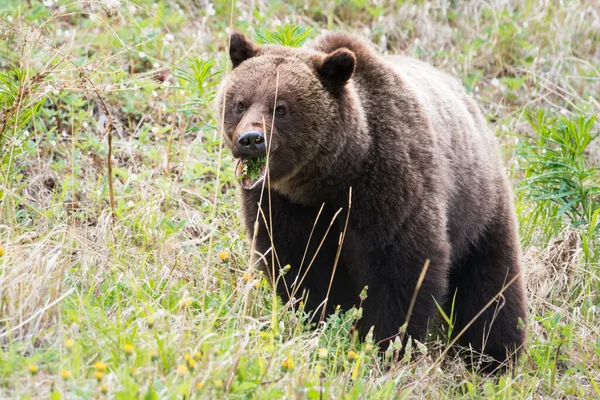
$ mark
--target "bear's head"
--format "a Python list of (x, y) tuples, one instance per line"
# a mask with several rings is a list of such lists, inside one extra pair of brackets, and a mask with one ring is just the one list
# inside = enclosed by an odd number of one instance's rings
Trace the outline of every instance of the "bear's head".
[(315, 173), (315, 166), (319, 167), (321, 176), (328, 163), (323, 160), (339, 158), (346, 142), (345, 134), (357, 121), (358, 95), (350, 95), (354, 90), (350, 84), (355, 68), (356, 58), (353, 52), (345, 48), (340, 48), (328, 54), (309, 48), (292, 48), (274, 45), (256, 45), (239, 33), (233, 33), (230, 37), (230, 56), (233, 68), (219, 89), (215, 104), (215, 113), (226, 144), (238, 160), (236, 173), (244, 189), (250, 190), (262, 186), (266, 171), (265, 164), (268, 151), (270, 185), (275, 188), (293, 185), (294, 180), (299, 176)]

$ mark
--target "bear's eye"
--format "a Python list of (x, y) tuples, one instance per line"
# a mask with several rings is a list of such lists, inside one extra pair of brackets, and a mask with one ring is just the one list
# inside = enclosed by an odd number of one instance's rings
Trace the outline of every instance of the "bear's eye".
[(243, 102), (239, 101), (240, 102), (237, 102), (236, 106), (236, 110), (239, 112), (243, 112), (245, 109), (245, 104)]
[(285, 115), (286, 114), (286, 110), (285, 106), (281, 105), (280, 105), (275, 108), (275, 114), (277, 117), (281, 117)]

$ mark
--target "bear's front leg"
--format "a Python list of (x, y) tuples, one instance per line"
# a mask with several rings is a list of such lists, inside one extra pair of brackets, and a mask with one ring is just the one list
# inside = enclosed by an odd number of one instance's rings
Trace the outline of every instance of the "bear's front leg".
[[(242, 192), (246, 229), (252, 239), (258, 214), (258, 228), (255, 239), (255, 250), (261, 258), (260, 266), (271, 280), (277, 281), (277, 294), (286, 302), (291, 298), (299, 299), (304, 294), (305, 310), (319, 311), (314, 315), (320, 316), (323, 306), (328, 314), (339, 304), (346, 309), (359, 302), (359, 291), (343, 262), (338, 262), (335, 272), (334, 280), (328, 295), (329, 286), (334, 267), (343, 218), (329, 205), (319, 206), (311, 206), (295, 203), (275, 191), (271, 191), (270, 202), (266, 190), (260, 206), (263, 212), (259, 212), (260, 189)], [(289, 265), (285, 275), (280, 276), (280, 271)]]
[[(404, 335), (404, 342), (410, 337), (420, 341), (424, 340), (428, 329), (438, 312), (435, 303), (443, 304), (447, 294), (449, 263), (449, 246), (444, 228), (426, 231), (422, 225), (419, 229), (412, 229), (406, 225), (381, 247), (369, 240), (356, 238), (351, 242), (373, 243), (372, 247), (357, 254), (352, 270), (360, 274), (361, 281), (368, 285), (368, 296), (363, 305), (363, 316), (358, 325), (360, 333), (364, 337), (373, 325), (375, 340), (385, 348), (387, 343), (398, 336), (400, 328), (408, 321), (407, 329)], [(417, 291), (418, 279), (427, 264), (427, 269), (421, 284)], [(415, 297), (410, 318), (406, 318), (414, 295)]]

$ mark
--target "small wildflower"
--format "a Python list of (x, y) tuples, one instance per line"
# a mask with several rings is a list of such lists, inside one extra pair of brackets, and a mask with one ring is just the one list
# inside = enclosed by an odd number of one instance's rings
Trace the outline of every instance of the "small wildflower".
[(31, 375), (36, 375), (39, 371), (39, 366), (36, 364), (30, 364), (28, 367), (28, 369)]
[(69, 350), (73, 348), (74, 344), (74, 341), (71, 339), (66, 339), (65, 342), (65, 348)]
[(287, 274), (291, 268), (291, 265), (290, 264), (286, 264), (288, 265), (284, 266), (280, 272), (283, 275)]
[(285, 372), (292, 370), (294, 367), (294, 363), (292, 359), (290, 358), (289, 358), (282, 363), (282, 368), (284, 371)]
[(341, 305), (338, 304), (335, 308), (336, 312), (338, 310), (340, 310), (341, 306)]
[(63, 369), (60, 372), (61, 377), (65, 380), (67, 380), (71, 378), (71, 376), (72, 376), (70, 371)]
[(148, 316), (146, 320), (146, 322), (149, 328), (152, 329), (155, 323), (155, 321), (153, 317), (152, 316)]
[(243, 275), (243, 277), (242, 277), (245, 282), (248, 282), (250, 278), (249, 274), (246, 271)]
[(136, 367), (132, 367), (131, 370), (131, 375), (136, 375), (138, 371)]
[(102, 385), (100, 389), (103, 394), (106, 394), (108, 391), (108, 389), (107, 385)]
[(94, 365), (95, 370), (99, 372), (104, 372), (107, 370), (107, 366), (104, 362), (100, 361), (96, 361)]
[(369, 343), (370, 344), (366, 344), (365, 349), (366, 352), (371, 352), (373, 349), (373, 345)]
[(189, 371), (187, 367), (185, 365), (181, 364), (180, 364), (177, 369), (177, 376), (182, 376), (186, 375)]
[(200, 351), (196, 351), (194, 354), (194, 359), (198, 360), (199, 361), (202, 357), (202, 353)]
[(94, 376), (97, 381), (100, 382), (102, 379), (104, 375), (104, 373), (100, 371), (96, 371)]
[(189, 308), (193, 302), (193, 299), (188, 297), (181, 300), (180, 303), (179, 302), (181, 308)]
[(123, 349), (127, 356), (129, 356), (133, 355), (134, 351), (134, 346), (130, 344), (125, 344), (123, 348)]
[(229, 261), (229, 253), (225, 251), (220, 251), (219, 256), (220, 259), (225, 262)]
[(187, 353), (184, 355), (184, 359), (187, 361), (188, 361), (192, 358), (191, 354)]
[(303, 301), (299, 301), (299, 306), (300, 308), (304, 308), (304, 302)]
[(187, 359), (187, 363), (190, 369), (195, 369), (193, 368), (197, 365), (197, 361), (192, 358), (188, 360)]
[(224, 383), (223, 380), (219, 379), (217, 379), (214, 381), (215, 387), (219, 388), (223, 388), (224, 387)]
[(197, 382), (195, 386), (196, 390), (201, 390), (203, 388), (203, 384), (201, 382)]
[(5, 253), (4, 249), (1, 245), (0, 247), (0, 257), (3, 257)]
[(319, 348), (318, 353), (319, 358), (320, 358), (324, 359), (328, 357), (328, 350), (326, 348), (322, 347), (323, 348)]
[(358, 356), (356, 352), (351, 350), (347, 353), (347, 357), (348, 361), (354, 361)]

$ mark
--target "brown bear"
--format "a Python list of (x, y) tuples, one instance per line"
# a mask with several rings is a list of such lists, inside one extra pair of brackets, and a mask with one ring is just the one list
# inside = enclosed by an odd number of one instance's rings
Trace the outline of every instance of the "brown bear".
[[(460, 334), (459, 343), (476, 351), (494, 358), (483, 364), (487, 371), (515, 360), (525, 340), (526, 300), (520, 264), (520, 251), (511, 192), (494, 137), (476, 103), (455, 79), (420, 61), (401, 56), (379, 57), (365, 42), (342, 33), (325, 33), (310, 45), (300, 48), (254, 44), (237, 31), (230, 36), (230, 58), (234, 68), (220, 86), (215, 103), (218, 123), (227, 146), (239, 161), (235, 171), (240, 177), (244, 220), (267, 273), (278, 281), (278, 293), (286, 300), (305, 292), (307, 309), (332, 311), (337, 304), (347, 309), (360, 304), (359, 292), (368, 285), (368, 298), (362, 303), (363, 315), (357, 326), (363, 336), (374, 326), (374, 338), (386, 344), (397, 335), (413, 305), (405, 336), (424, 341), (428, 327), (440, 316), (435, 302), (454, 312), (454, 334)], [(282, 279), (277, 277), (279, 269), (289, 264), (290, 269)], [(426, 263), (428, 267), (418, 291), (416, 286)]]

